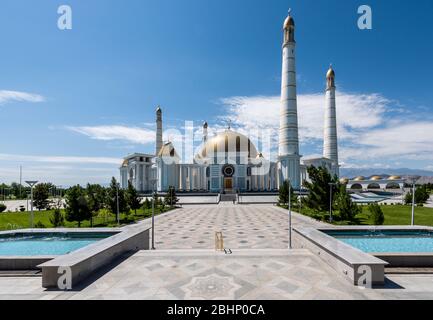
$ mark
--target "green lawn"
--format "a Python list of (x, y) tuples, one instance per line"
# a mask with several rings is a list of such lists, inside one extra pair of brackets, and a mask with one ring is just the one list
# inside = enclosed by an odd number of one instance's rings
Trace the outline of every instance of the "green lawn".
[[(410, 225), (411, 221), (411, 206), (399, 205), (384, 205), (380, 206), (384, 214), (385, 218), (384, 225)], [(433, 226), (433, 208), (421, 207), (415, 207), (415, 224), (418, 225)], [(370, 225), (373, 223), (368, 219), (369, 213), (368, 206), (362, 206), (363, 212), (356, 217), (356, 221), (352, 222), (344, 221), (338, 221), (338, 211), (333, 211), (335, 221), (333, 222), (338, 225), (358, 224), (363, 225)], [(301, 209), (296, 205), (291, 208), (296, 212), (301, 212), (301, 214), (311, 217), (317, 220), (329, 221), (329, 212), (318, 212), (306, 207), (302, 207)]]
[[(0, 213), (0, 230), (6, 230), (28, 228), (30, 227), (30, 213), (26, 212), (14, 213), (16, 212)], [(98, 216), (94, 217), (93, 222), (94, 227), (116, 227), (117, 223), (116, 216), (107, 212), (106, 210), (101, 210)], [(152, 214), (152, 209), (138, 209), (136, 215), (132, 210), (128, 217), (124, 214), (121, 214), (120, 221), (122, 225), (130, 223), (150, 217)], [(45, 227), (49, 228), (53, 227), (50, 221), (50, 217), (53, 213), (52, 209), (47, 211), (34, 211), (34, 224), (41, 222)], [(71, 228), (72, 227), (78, 227), (78, 223), (65, 221), (65, 227)], [(83, 221), (80, 227), (90, 227), (90, 221)], [(161, 212), (160, 208), (155, 209), (156, 214), (160, 214)], [(166, 207), (164, 213), (171, 209)], [(63, 214), (64, 210), (62, 210)]]
[[(397, 205), (388, 205), (386, 206), (380, 206), (383, 212), (385, 217), (384, 225), (410, 225), (411, 221), (411, 206)], [(421, 207), (415, 207), (415, 224), (418, 225), (433, 226), (433, 208)], [(363, 207), (363, 213), (357, 216), (362, 224), (372, 224), (368, 220), (368, 211), (367, 207)]]

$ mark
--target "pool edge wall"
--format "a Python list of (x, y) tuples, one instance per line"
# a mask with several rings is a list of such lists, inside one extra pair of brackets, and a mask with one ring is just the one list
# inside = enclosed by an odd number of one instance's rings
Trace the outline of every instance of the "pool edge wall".
[(42, 287), (47, 288), (58, 288), (58, 280), (63, 274), (59, 272), (60, 268), (69, 268), (70, 270), (72, 289), (81, 282), (89, 277), (99, 269), (109, 264), (119, 257), (127, 253), (149, 249), (149, 229), (144, 229), (139, 226), (133, 226), (127, 227), (120, 233), (108, 238), (73, 252), (67, 255), (63, 255), (39, 265), (38, 267), (42, 269)]
[(57, 256), (0, 256), (0, 271), (25, 270), (36, 270), (40, 269), (36, 266), (51, 260)]
[(354, 285), (361, 285), (360, 280), (363, 273), (360, 267), (367, 266), (371, 269), (372, 285), (383, 285), (385, 281), (385, 267), (389, 263), (376, 257), (351, 247), (323, 233), (319, 230), (314, 228), (296, 227), (293, 230), (293, 244), (294, 248), (307, 249), (327, 264), (339, 274)]
[(374, 256), (389, 263), (388, 267), (395, 268), (399, 267), (404, 268), (429, 268), (433, 267), (433, 253), (370, 253)]

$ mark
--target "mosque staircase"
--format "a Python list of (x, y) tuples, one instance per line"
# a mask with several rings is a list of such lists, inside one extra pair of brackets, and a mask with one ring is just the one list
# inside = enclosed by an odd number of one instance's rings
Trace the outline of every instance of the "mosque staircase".
[(237, 202), (237, 194), (235, 193), (227, 193), (223, 194), (220, 194), (220, 202), (233, 202), (233, 201)]

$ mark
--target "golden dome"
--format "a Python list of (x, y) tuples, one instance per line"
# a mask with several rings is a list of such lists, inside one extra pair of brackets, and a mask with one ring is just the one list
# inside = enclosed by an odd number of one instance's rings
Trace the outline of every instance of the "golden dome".
[(215, 151), (219, 161), (223, 160), (225, 159), (226, 149), (230, 160), (236, 160), (237, 153), (240, 152), (240, 156), (250, 159), (256, 158), (259, 154), (256, 148), (249, 138), (244, 135), (234, 131), (230, 129), (228, 129), (207, 140), (201, 147), (200, 151), (196, 155), (196, 160), (204, 161), (206, 162), (208, 160), (213, 161), (213, 159), (209, 159), (214, 156)]
[(285, 29), (289, 29), (291, 27), (295, 27), (295, 23), (293, 18), (290, 15), (285, 19), (283, 28)]
[(340, 184), (346, 185), (347, 183), (348, 185), (349, 179), (345, 177), (343, 178), (342, 178), (339, 180)]
[(382, 177), (378, 176), (374, 176), (369, 179), (375, 181), (382, 180)]
[(401, 176), (394, 175), (392, 176), (391, 176), (387, 179), (390, 180), (401, 180), (402, 179)]
[(326, 77), (327, 79), (331, 78), (335, 78), (335, 72), (332, 67), (332, 64), (329, 68), (328, 73), (327, 71)]
[(355, 178), (354, 181), (364, 181), (365, 179), (365, 177), (361, 176), (359, 176)]

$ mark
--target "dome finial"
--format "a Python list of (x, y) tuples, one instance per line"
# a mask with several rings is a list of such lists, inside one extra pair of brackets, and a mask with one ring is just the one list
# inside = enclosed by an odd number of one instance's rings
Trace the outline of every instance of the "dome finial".
[(327, 72), (326, 76), (328, 79), (331, 78), (335, 78), (335, 70), (334, 72), (333, 67), (332, 63), (331, 63)]
[(292, 11), (292, 8), (290, 8), (289, 7), (288, 12), (289, 17)]

